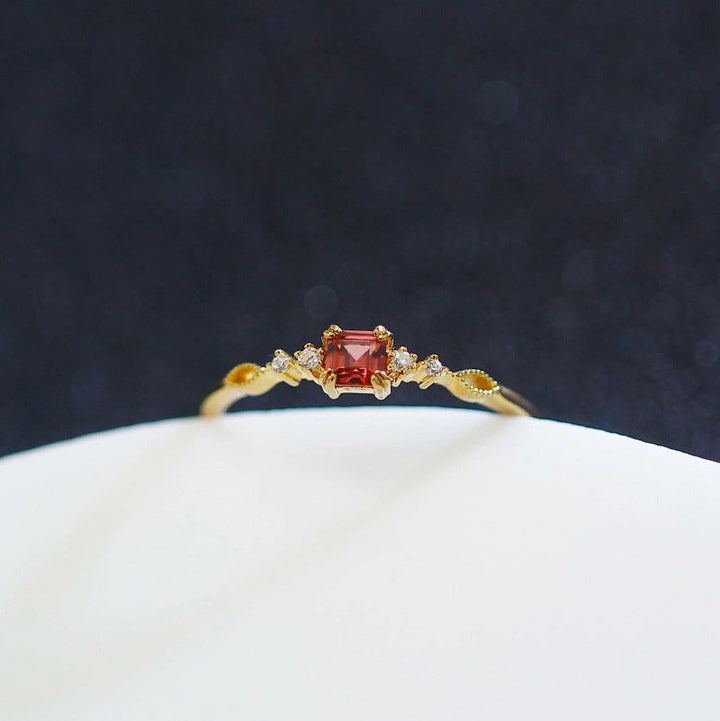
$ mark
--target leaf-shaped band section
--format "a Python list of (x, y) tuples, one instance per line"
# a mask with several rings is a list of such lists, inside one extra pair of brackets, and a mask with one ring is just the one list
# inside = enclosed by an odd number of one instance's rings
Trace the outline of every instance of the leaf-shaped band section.
[(466, 402), (478, 404), (500, 413), (511, 415), (527, 415), (534, 416), (538, 413), (531, 403), (517, 393), (500, 385), (486, 372), (476, 369), (468, 369), (449, 374), (444, 378), (438, 379), (436, 382), (445, 386), (454, 396)]
[(483, 371), (476, 369), (468, 369), (452, 373), (458, 388), (462, 388), (463, 392), (467, 392), (474, 395), (479, 394), (486, 396), (498, 391), (499, 385), (490, 375)]

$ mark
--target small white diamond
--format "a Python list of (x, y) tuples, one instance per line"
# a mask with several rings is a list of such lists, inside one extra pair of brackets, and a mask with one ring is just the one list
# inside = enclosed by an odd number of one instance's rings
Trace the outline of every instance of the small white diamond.
[(273, 359), (271, 364), (272, 370), (281, 373), (285, 372), (289, 366), (289, 356), (282, 354), (277, 354)]
[(437, 359), (427, 359), (426, 362), (426, 368), (429, 375), (433, 376), (437, 376), (441, 375), (443, 367), (441, 361)]
[(300, 354), (298, 358), (299, 364), (305, 368), (312, 369), (318, 367), (320, 364), (320, 358), (317, 350), (313, 348), (305, 348)]
[(395, 352), (390, 363), (392, 369), (398, 371), (404, 371), (410, 368), (413, 364), (413, 360), (409, 352), (400, 350)]

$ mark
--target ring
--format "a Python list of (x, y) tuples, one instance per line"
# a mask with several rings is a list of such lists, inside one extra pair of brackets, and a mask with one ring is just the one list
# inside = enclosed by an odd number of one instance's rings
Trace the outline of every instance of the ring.
[(280, 349), (275, 351), (272, 360), (263, 366), (247, 362), (236, 366), (225, 376), (221, 387), (208, 395), (202, 403), (200, 411), (203, 416), (213, 416), (224, 412), (235, 402), (245, 397), (262, 395), (281, 382), (295, 387), (303, 380), (310, 380), (320, 385), (328, 396), (334, 399), (343, 393), (372, 393), (379, 401), (387, 398), (393, 388), (404, 382), (417, 382), (422, 390), (432, 385), (440, 385), (461, 400), (483, 406), (502, 414), (536, 416), (537, 412), (529, 401), (513, 391), (499, 384), (486, 372), (476, 369), (450, 371), (434, 353), (421, 361), (403, 345), (395, 350), (393, 334), (380, 324), (372, 330), (344, 330), (335, 324), (322, 333), (322, 344), (319, 348), (310, 343), (291, 355)]

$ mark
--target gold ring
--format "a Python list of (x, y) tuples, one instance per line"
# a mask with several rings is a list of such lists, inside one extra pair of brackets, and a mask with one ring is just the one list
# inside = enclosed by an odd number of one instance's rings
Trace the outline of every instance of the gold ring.
[(404, 382), (417, 382), (422, 390), (432, 385), (441, 385), (459, 399), (486, 407), (502, 414), (536, 416), (537, 412), (531, 403), (518, 394), (499, 384), (486, 372), (475, 369), (450, 371), (434, 353), (421, 361), (405, 347), (394, 348), (393, 334), (380, 324), (371, 331), (345, 330), (333, 324), (322, 335), (321, 347), (309, 343), (291, 355), (280, 349), (276, 350), (271, 361), (264, 366), (248, 363), (237, 365), (226, 376), (221, 387), (207, 396), (201, 406), (200, 413), (208, 417), (222, 413), (243, 397), (262, 395), (281, 382), (296, 386), (303, 380), (310, 380), (320, 385), (328, 396), (334, 399), (343, 393), (372, 393), (379, 401), (387, 398), (393, 388)]

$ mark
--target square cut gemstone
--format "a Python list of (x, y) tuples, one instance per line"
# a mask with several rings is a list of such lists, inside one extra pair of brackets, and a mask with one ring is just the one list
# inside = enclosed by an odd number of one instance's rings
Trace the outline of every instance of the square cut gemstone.
[(328, 341), (325, 363), (325, 368), (334, 370), (337, 376), (336, 387), (372, 387), (371, 378), (374, 371), (387, 371), (387, 348), (386, 341), (379, 340), (372, 331), (347, 330)]

